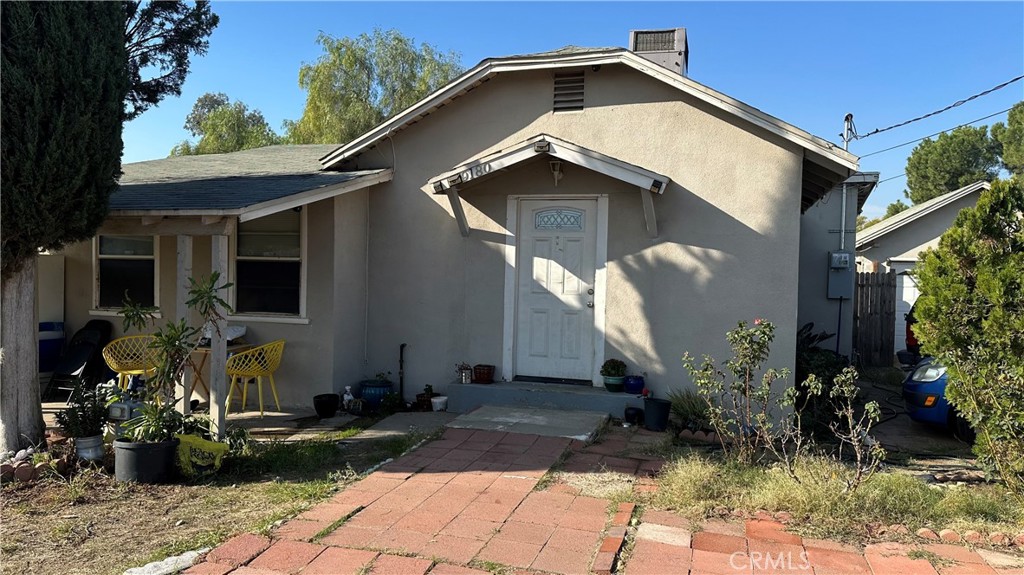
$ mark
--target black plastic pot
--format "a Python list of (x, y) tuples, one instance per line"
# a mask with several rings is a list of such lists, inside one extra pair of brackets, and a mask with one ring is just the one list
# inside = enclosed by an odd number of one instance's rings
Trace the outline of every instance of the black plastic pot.
[(168, 483), (175, 478), (177, 470), (175, 462), (177, 449), (180, 441), (176, 438), (170, 441), (138, 443), (122, 439), (118, 439), (113, 442), (115, 457), (115, 479), (120, 482), (134, 482), (150, 484)]
[(328, 394), (323, 394), (315, 395), (313, 399), (314, 408), (319, 418), (322, 419), (333, 417), (336, 413), (340, 405), (340, 397), (333, 392)]
[(626, 407), (624, 411), (624, 421), (631, 425), (639, 425), (643, 423), (644, 419), (644, 410), (636, 407)]
[(671, 406), (670, 400), (651, 398), (644, 398), (644, 424), (647, 430), (659, 432), (663, 431), (667, 428)]

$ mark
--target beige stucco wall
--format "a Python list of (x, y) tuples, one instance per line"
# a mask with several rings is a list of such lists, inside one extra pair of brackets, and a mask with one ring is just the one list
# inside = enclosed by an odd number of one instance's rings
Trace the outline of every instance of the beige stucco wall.
[[(360, 157), (359, 167), (395, 166), (394, 180), (370, 191), (369, 371), (396, 370), (400, 343), (406, 343), (406, 397), (430, 384), (440, 391), (454, 377), (455, 362), (502, 364), (502, 344), (506, 194), (608, 194), (610, 203), (606, 357), (624, 357), (633, 372), (648, 372), (648, 383), (660, 395), (689, 383), (679, 361), (684, 351), (726, 357), (724, 333), (742, 319), (767, 318), (779, 325), (771, 365), (791, 368), (797, 316), (801, 150), (767, 133), (748, 126), (639, 73), (617, 66), (605, 66), (598, 72), (587, 71), (587, 104), (584, 112), (551, 114), (552, 73), (527, 72), (498, 76), (407, 129)], [(469, 159), (502, 149), (542, 132), (672, 177), (673, 183), (655, 202), (661, 236), (652, 240), (646, 234), (638, 189), (570, 164), (556, 189), (546, 161), (521, 165), (462, 190), (472, 234), (462, 238), (446, 197), (427, 192), (426, 180)]]
[(858, 250), (858, 255), (882, 265), (881, 269), (887, 271), (891, 268), (888, 263), (889, 259), (906, 260), (917, 260), (919, 253), (930, 247), (937, 247), (939, 238), (952, 224), (956, 217), (962, 209), (975, 206), (980, 193), (972, 193), (940, 208), (880, 237), (876, 240)]
[[(356, 192), (331, 200), (325, 200), (306, 206), (306, 296), (307, 324), (285, 323), (269, 318), (230, 318), (229, 323), (247, 326), (246, 340), (257, 345), (283, 338), (287, 341), (282, 364), (275, 377), (282, 406), (311, 406), (311, 395), (341, 390), (357, 371), (363, 352), (363, 331), (365, 280), (365, 244), (366, 192)], [(93, 294), (91, 240), (70, 246), (61, 253), (66, 256), (66, 322), (69, 335), (94, 318), (109, 319), (114, 325), (113, 338), (123, 335), (120, 319), (108, 312), (101, 314), (91, 310)], [(167, 317), (174, 314), (177, 241), (175, 236), (161, 236), (159, 250), (159, 304)], [(211, 268), (211, 243), (209, 237), (197, 236), (193, 243), (193, 275), (197, 277), (208, 275)], [(346, 246), (342, 253), (334, 249), (335, 244)], [(272, 407), (272, 398), (268, 395), (266, 406)]]
[[(839, 299), (828, 299), (829, 252), (840, 250), (840, 223), (842, 219), (842, 194), (841, 187), (832, 190), (824, 200), (813, 205), (801, 216), (800, 245), (800, 271), (798, 327), (810, 322), (814, 323), (813, 332), (827, 331), (838, 336), (822, 344), (826, 348), (834, 350), (838, 339), (840, 354), (851, 357), (852, 348), (854, 307), (849, 299), (843, 300), (841, 306)], [(852, 254), (854, 250), (857, 207), (857, 189), (850, 186), (847, 195), (846, 241), (844, 248)], [(851, 262), (855, 273), (857, 267)], [(840, 306), (842, 313), (840, 320)]]

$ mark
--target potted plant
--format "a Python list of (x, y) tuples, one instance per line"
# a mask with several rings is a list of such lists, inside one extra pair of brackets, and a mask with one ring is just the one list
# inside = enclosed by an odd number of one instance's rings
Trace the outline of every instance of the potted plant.
[(600, 374), (603, 376), (605, 388), (611, 392), (622, 392), (627, 366), (622, 360), (612, 358), (605, 361), (601, 367)]
[(373, 379), (363, 380), (360, 384), (361, 388), (360, 393), (364, 406), (370, 409), (375, 409), (379, 408), (384, 397), (392, 392), (393, 384), (390, 380), (391, 372), (378, 372)]
[(165, 483), (175, 476), (175, 456), (179, 442), (175, 434), (184, 432), (184, 419), (171, 402), (160, 403), (148, 400), (141, 409), (141, 414), (122, 425), (123, 435), (114, 441), (115, 459), (115, 480), (123, 482), (156, 483)]
[(423, 411), (432, 411), (432, 398), (441, 395), (433, 391), (433, 387), (430, 385), (425, 385), (424, 392), (416, 395), (416, 405), (418, 410)]
[(458, 377), (457, 382), (464, 384), (472, 383), (473, 370), (472, 366), (466, 362), (461, 362), (456, 365), (456, 372)]
[(73, 438), (77, 457), (87, 461), (98, 461), (103, 459), (104, 453), (103, 435), (107, 418), (106, 395), (95, 389), (90, 390), (85, 388), (81, 378), (77, 378), (68, 402), (68, 407), (56, 414), (56, 420), (65, 435)]
[[(175, 407), (177, 386), (183, 379), (190, 355), (195, 351), (203, 334), (202, 326), (222, 320), (221, 309), (230, 311), (230, 307), (218, 294), (231, 284), (218, 285), (219, 274), (215, 272), (200, 282), (190, 278), (189, 299), (185, 302), (189, 309), (196, 311), (203, 321), (200, 327), (190, 325), (186, 319), (168, 322), (155, 330), (152, 345), (156, 358), (156, 369), (139, 393), (143, 403), (139, 415), (122, 424), (123, 435), (114, 441), (115, 459), (115, 478), (120, 481), (137, 481), (143, 483), (157, 483), (169, 481), (175, 473), (175, 455), (179, 441), (174, 435), (184, 431), (185, 420)], [(124, 319), (125, 332), (132, 328), (142, 330), (149, 324), (155, 324), (157, 308), (142, 306), (126, 298), (125, 306), (120, 312)]]

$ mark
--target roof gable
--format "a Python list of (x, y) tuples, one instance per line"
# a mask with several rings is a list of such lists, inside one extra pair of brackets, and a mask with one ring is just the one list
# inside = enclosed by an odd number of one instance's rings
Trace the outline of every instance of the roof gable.
[(899, 213), (860, 231), (857, 235), (856, 248), (860, 249), (872, 243), (882, 237), (948, 205), (971, 194), (990, 189), (990, 183), (985, 181), (979, 181), (909, 208)]
[(322, 157), (320, 161), (325, 170), (337, 169), (341, 163), (359, 154), (383, 139), (408, 126), (485, 82), (497, 74), (515, 71), (623, 64), (660, 81), (797, 145), (805, 150), (807, 159), (814, 165), (821, 165), (829, 171), (857, 169), (856, 157), (837, 146), (690, 79), (663, 68), (627, 50), (620, 48), (606, 48), (585, 50), (575, 49), (546, 53), (485, 60), (452, 82), (385, 122), (343, 146)]

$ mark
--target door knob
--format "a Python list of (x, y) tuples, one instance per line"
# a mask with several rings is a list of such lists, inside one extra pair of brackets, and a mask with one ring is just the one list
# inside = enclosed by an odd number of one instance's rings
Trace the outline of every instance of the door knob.
[(592, 301), (588, 301), (586, 305), (587, 305), (588, 308), (592, 308), (594, 307), (594, 303)]
[(587, 292), (589, 295), (593, 295), (594, 294), (594, 290), (595, 289), (591, 288), (587, 290)]

